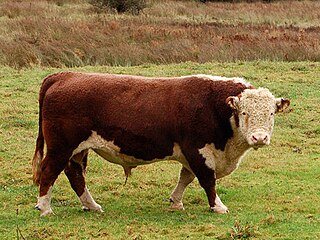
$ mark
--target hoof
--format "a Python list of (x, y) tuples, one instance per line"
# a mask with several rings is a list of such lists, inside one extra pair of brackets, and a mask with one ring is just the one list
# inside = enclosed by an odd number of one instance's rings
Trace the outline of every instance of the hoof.
[(40, 214), (41, 218), (43, 216), (54, 215), (54, 213), (51, 208), (47, 209), (40, 209), (42, 208), (38, 205), (36, 205), (35, 208), (36, 209), (42, 212)]
[(100, 204), (99, 206), (92, 208), (91, 208), (84, 206), (82, 207), (83, 211), (90, 211), (99, 212), (103, 213), (104, 212), (101, 207)]
[(178, 210), (185, 210), (185, 209), (182, 202), (175, 202), (171, 199), (170, 198), (171, 205), (171, 209)]
[(41, 212), (40, 216), (43, 217), (43, 216), (54, 215), (54, 211), (53, 213), (52, 209), (51, 209)]
[(221, 214), (225, 214), (229, 213), (229, 211), (227, 207), (223, 206), (214, 206), (216, 207), (211, 207), (210, 210), (216, 213)]

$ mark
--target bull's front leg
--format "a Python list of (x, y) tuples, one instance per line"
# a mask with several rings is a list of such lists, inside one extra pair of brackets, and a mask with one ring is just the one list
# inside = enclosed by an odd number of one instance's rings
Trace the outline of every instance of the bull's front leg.
[(209, 169), (203, 169), (200, 173), (196, 174), (200, 184), (204, 189), (206, 193), (208, 200), (210, 208), (214, 212), (223, 214), (229, 212), (227, 207), (223, 204), (216, 192), (216, 180), (215, 176), (214, 171), (213, 171)]
[(221, 214), (229, 212), (227, 207), (223, 204), (219, 197), (216, 193), (216, 181), (215, 170), (211, 166), (213, 165), (208, 164), (208, 161), (212, 161), (212, 158), (207, 160), (207, 156), (201, 154), (198, 149), (188, 148), (190, 149), (185, 150), (184, 153), (191, 168), (191, 169), (197, 177), (200, 184), (206, 193), (209, 204), (211, 210), (217, 213), (221, 213)]
[(227, 213), (227, 208), (225, 207), (216, 193), (216, 180), (215, 176), (214, 171), (207, 169), (203, 169), (200, 173), (196, 174), (197, 177), (201, 186), (202, 186), (206, 193), (208, 199), (209, 205), (211, 210), (217, 213)]

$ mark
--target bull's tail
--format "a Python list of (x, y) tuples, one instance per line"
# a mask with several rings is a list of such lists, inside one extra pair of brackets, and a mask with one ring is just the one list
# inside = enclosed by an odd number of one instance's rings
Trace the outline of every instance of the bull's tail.
[(61, 79), (61, 75), (69, 74), (67, 73), (57, 73), (48, 76), (43, 80), (39, 96), (39, 123), (38, 136), (36, 142), (36, 147), (32, 163), (33, 181), (35, 185), (39, 185), (40, 183), (41, 171), (41, 163), (43, 159), (44, 151), (44, 147), (45, 141), (42, 128), (42, 107), (44, 98), (47, 91), (53, 84)]
[(40, 168), (41, 162), (43, 158), (44, 140), (43, 134), (42, 130), (41, 117), (39, 117), (39, 130), (37, 139), (36, 143), (36, 147), (32, 163), (33, 181), (33, 182), (35, 185), (39, 185), (40, 183), (40, 178), (41, 170)]

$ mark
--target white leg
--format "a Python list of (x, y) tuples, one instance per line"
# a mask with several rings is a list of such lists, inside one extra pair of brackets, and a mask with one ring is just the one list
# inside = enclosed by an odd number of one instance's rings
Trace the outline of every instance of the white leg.
[(34, 207), (36, 208), (41, 211), (41, 212), (40, 216), (44, 216), (48, 215), (53, 214), (53, 212), (50, 205), (51, 203), (51, 199), (52, 189), (53, 187), (51, 186), (48, 191), (46, 195), (39, 197), (38, 198), (37, 205)]
[(86, 210), (90, 210), (99, 212), (103, 212), (103, 211), (100, 205), (96, 203), (94, 199), (92, 197), (88, 189), (85, 186), (84, 193), (80, 196), (80, 200), (83, 206), (83, 209)]
[(184, 210), (184, 207), (182, 201), (183, 195), (186, 187), (193, 181), (195, 177), (193, 173), (192, 173), (184, 167), (182, 167), (179, 180), (174, 190), (171, 195), (170, 200), (172, 203), (171, 207), (174, 209), (183, 210)]
[(214, 212), (224, 214), (229, 212), (228, 208), (224, 205), (218, 195), (216, 194), (215, 202), (215, 206), (212, 209)]

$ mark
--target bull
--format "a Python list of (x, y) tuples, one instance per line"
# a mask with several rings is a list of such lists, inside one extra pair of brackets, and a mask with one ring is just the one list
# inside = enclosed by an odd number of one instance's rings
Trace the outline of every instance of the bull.
[(85, 184), (85, 172), (90, 149), (108, 161), (122, 166), (127, 177), (131, 174), (131, 169), (143, 164), (147, 164), (163, 160), (172, 160), (180, 162), (182, 166), (178, 182), (170, 197), (174, 209), (184, 209), (182, 200), (185, 189), (196, 177), (207, 196), (210, 209), (218, 213), (228, 213), (228, 209), (222, 202), (216, 192), (216, 180), (228, 175), (237, 168), (241, 160), (250, 149), (257, 149), (269, 144), (274, 126), (274, 114), (288, 107), (291, 101), (284, 98), (275, 98), (269, 90), (264, 88), (255, 88), (242, 78), (230, 78), (202, 75), (167, 78), (148, 78), (140, 76), (63, 72), (50, 75), (44, 79), (40, 90), (39, 101), (39, 129), (33, 161), (33, 182), (40, 187), (36, 208), (41, 211), (41, 216), (51, 214), (51, 194), (54, 183), (60, 173), (64, 171), (73, 189), (81, 201), (83, 209), (102, 212), (101, 206), (95, 202)]

